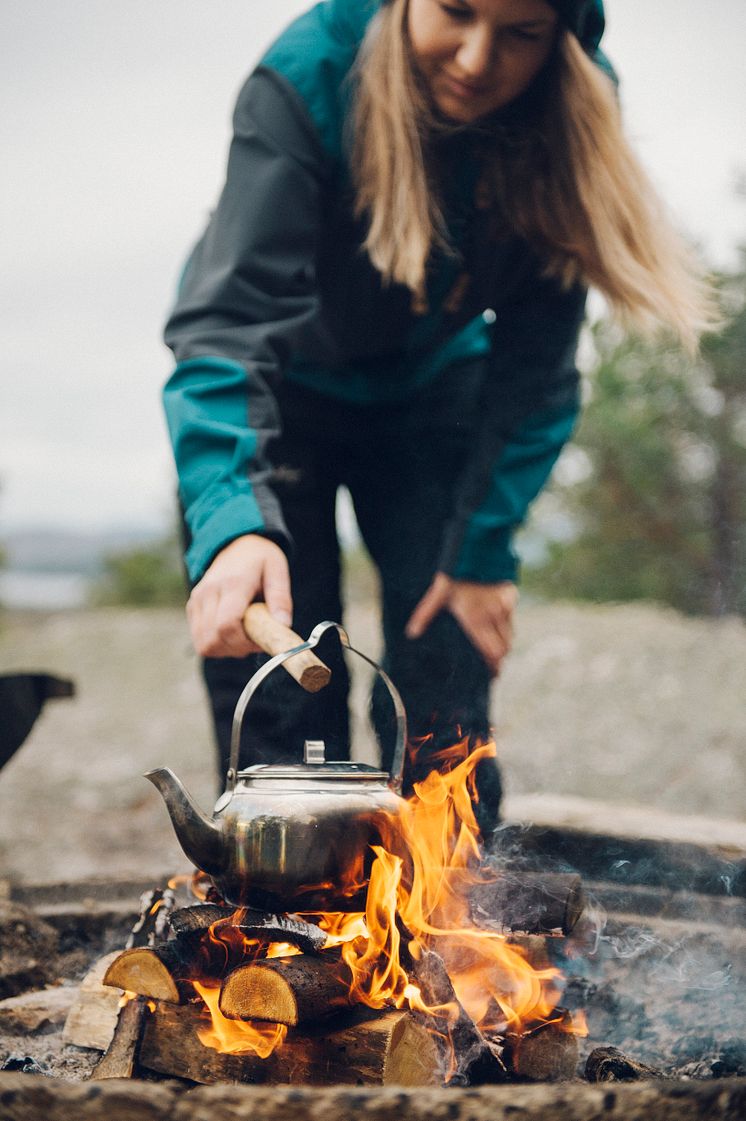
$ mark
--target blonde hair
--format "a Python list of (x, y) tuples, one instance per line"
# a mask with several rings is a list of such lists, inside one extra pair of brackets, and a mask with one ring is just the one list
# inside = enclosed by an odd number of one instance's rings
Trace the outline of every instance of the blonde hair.
[[(565, 288), (577, 282), (598, 287), (619, 319), (648, 335), (661, 325), (670, 327), (688, 349), (695, 350), (700, 333), (718, 324), (713, 296), (696, 258), (669, 221), (654, 188), (624, 136), (614, 84), (586, 54), (573, 34), (561, 31), (554, 56), (541, 78), (540, 104), (519, 128), (496, 131), (486, 151), (482, 192), (505, 229), (524, 238), (543, 260), (545, 275), (556, 277)], [(358, 58), (353, 147), (353, 166), (357, 215), (367, 217), (368, 229), (364, 247), (386, 282), (402, 283), (420, 298), (424, 290), (427, 265), (434, 246), (447, 247), (447, 234), (437, 185), (428, 166), (428, 145), (432, 135), (445, 127), (434, 115), (412, 61), (407, 30), (408, 0), (395, 0), (380, 11), (370, 25)]]

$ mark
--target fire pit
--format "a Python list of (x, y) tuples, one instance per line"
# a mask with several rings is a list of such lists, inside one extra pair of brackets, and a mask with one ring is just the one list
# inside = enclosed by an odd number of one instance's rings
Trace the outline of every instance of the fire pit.
[[(744, 929), (743, 850), (636, 840), (570, 829), (506, 826), (488, 857), (492, 875), (469, 889), (469, 911), (479, 930), (501, 935), (525, 963), (561, 971), (557, 999), (572, 1014), (585, 1013), (589, 1037), (565, 1036), (578, 1051), (568, 1070), (567, 1049), (553, 1071), (517, 1072), (507, 1032), (501, 1040), (504, 1085), (462, 1087), (454, 1077), (448, 1087), (331, 1086), (337, 1080), (357, 1083), (361, 1049), (368, 1048), (368, 1072), (385, 1069), (387, 1048), (408, 1034), (396, 1024), (409, 1021), (418, 1057), (431, 1056), (442, 1080), (442, 1044), (418, 1033), (423, 1023), (409, 1009), (343, 1009), (345, 1028), (333, 1016), (310, 1028), (304, 1023), (288, 1027), (288, 1037), (296, 1037), (295, 1074), (277, 1073), (285, 1043), (267, 1057), (220, 1052), (198, 1038), (211, 1024), (200, 1004), (157, 999), (151, 1012), (147, 997), (127, 1003), (108, 1058), (127, 1052), (125, 1013), (137, 1025), (134, 1076), (130, 1081), (75, 1083), (89, 1074), (106, 1043), (93, 1050), (62, 1043), (61, 1028), (3, 1045), (0, 1061), (12, 1050), (55, 1078), (9, 1073), (0, 1075), (0, 1113), (12, 1120), (34, 1116), (87, 1118), (105, 1115), (183, 1118), (253, 1116), (262, 1119), (319, 1117), (322, 1111), (378, 1117), (502, 1117), (583, 1118), (742, 1117), (746, 1106), (743, 1013), (746, 949)], [(63, 962), (119, 958), (133, 919), (134, 885), (123, 885), (119, 902), (108, 884), (94, 909), (77, 886), (66, 901), (61, 890), (16, 890), (17, 905), (30, 904), (59, 934)], [(207, 917), (216, 936), (222, 923), (244, 936), (256, 936), (212, 903), (189, 903), (182, 888), (167, 944), (195, 935)], [(589, 906), (571, 931), (560, 933), (578, 899), (576, 869), (582, 873)], [(513, 933), (506, 929), (505, 893), (525, 914), (509, 920), (540, 933)], [(250, 967), (274, 976), (278, 964), (312, 954), (257, 958)], [(306, 1086), (298, 1045), (307, 1070), (326, 1062), (321, 1086)], [(558, 1068), (570, 1081), (545, 1085), (526, 1085), (527, 1078), (557, 1077)], [(118, 990), (109, 988), (109, 1035), (117, 1018)], [(225, 1085), (245, 1079), (293, 1082), (288, 1086)], [(139, 950), (151, 961), (164, 930)], [(317, 932), (302, 925), (296, 936), (319, 940)], [(177, 970), (169, 972), (179, 1001), (181, 981)], [(613, 1080), (591, 1086), (578, 1080), (587, 1076)], [(161, 1066), (183, 1081), (162, 1082)], [(99, 1001), (103, 986), (87, 990)], [(555, 913), (546, 910), (553, 889)], [(528, 1027), (527, 1040), (542, 1036)], [(273, 938), (290, 934), (278, 926)], [(289, 992), (280, 971), (280, 991)], [(540, 932), (551, 922), (555, 933)]]

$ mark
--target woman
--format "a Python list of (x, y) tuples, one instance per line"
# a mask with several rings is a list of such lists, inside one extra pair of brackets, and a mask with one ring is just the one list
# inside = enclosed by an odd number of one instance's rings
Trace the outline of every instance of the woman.
[[(418, 766), (425, 770), (449, 742), (488, 735), (488, 688), (511, 644), (518, 567), (510, 541), (571, 433), (579, 406), (574, 356), (589, 283), (599, 287), (616, 313), (638, 327), (665, 323), (690, 347), (709, 318), (707, 294), (684, 250), (662, 217), (648, 183), (622, 136), (611, 68), (599, 49), (604, 22), (602, 0), (324, 0), (289, 27), (268, 52), (239, 95), (225, 191), (189, 262), (165, 336), (179, 363), (164, 392), (187, 531), (187, 564), (193, 584), (187, 615), (209, 688), (223, 763), (235, 699), (253, 668), (241, 618), (248, 603), (263, 598), (274, 615), (305, 635), (319, 619), (342, 617), (334, 504), (338, 486), (349, 487), (361, 533), (380, 575), (386, 667), (403, 695), (413, 737), (427, 737)], [(335, 685), (315, 707), (283, 683), (263, 688), (242, 763), (297, 756), (304, 738), (323, 738), (336, 758), (347, 752), (346, 677), (336, 661)], [(479, 819), (485, 833), (497, 822), (501, 785), (494, 765), (478, 771)], [(382, 733), (384, 762), (391, 747), (385, 711), (374, 699), (374, 716)]]

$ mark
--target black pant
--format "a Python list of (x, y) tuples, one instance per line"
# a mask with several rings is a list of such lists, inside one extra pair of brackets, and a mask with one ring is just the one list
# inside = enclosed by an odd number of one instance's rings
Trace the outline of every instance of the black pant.
[[(290, 560), (295, 630), (305, 637), (323, 619), (341, 621), (340, 556), (335, 523), (336, 494), (340, 485), (349, 488), (361, 534), (380, 577), (384, 647), (383, 664), (402, 696), (407, 713), (410, 739), (431, 736), (406, 775), (411, 783), (431, 769), (427, 755), (466, 736), (475, 740), (489, 735), (488, 697), (490, 677), (485, 663), (448, 611), (437, 616), (423, 637), (413, 641), (403, 636), (406, 622), (435, 575), (445, 522), (452, 511), (454, 487), (470, 447), (482, 373), (481, 362), (452, 366), (413, 400), (404, 403), (360, 406), (335, 401), (298, 386), (284, 384), (278, 394), (284, 432), (271, 449), (273, 484), (295, 547)], [(349, 757), (348, 678), (336, 634), (324, 637), (317, 653), (333, 668), (332, 684), (316, 695), (307, 694), (283, 672), (272, 673), (255, 695), (246, 713), (242, 738), (241, 765), (273, 761), (300, 761), (304, 739), (324, 739), (330, 760)], [(232, 717), (238, 695), (263, 658), (251, 655), (248, 659), (205, 659), (204, 674), (212, 704), (222, 769), (227, 770)], [(477, 768), (478, 816), (484, 832), (496, 825), (501, 794), (499, 772), (489, 759)], [(381, 766), (390, 767), (394, 741), (391, 701), (379, 680), (372, 697), (372, 716), (381, 744)]]

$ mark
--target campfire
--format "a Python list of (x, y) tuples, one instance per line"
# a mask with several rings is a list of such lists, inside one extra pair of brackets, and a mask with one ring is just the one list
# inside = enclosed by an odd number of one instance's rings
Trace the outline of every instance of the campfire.
[[(102, 936), (80, 984), (69, 985), (77, 940), (98, 927), (85, 894), (68, 915), (52, 897), (48, 914), (60, 928), (58, 965), (54, 964), (55, 931), (12, 902), (7, 906), (0, 969), (7, 999), (0, 1004), (7, 1025), (64, 1023), (54, 1054), (44, 1055), (43, 1033), (34, 1052), (11, 1054), (3, 1061), (0, 1096), (14, 1121), (49, 1111), (44, 1092), (28, 1074), (82, 1073), (96, 1085), (53, 1089), (65, 1116), (120, 1116), (106, 1104), (121, 1101), (133, 1116), (145, 1101), (163, 1116), (198, 1117), (230, 1103), (266, 1120), (358, 1114), (362, 1100), (382, 1117), (495, 1116), (525, 1108), (527, 1117), (665, 1117), (677, 1114), (684, 1097), (696, 1116), (742, 1117), (746, 1091), (738, 1077), (728, 1091), (672, 1081), (727, 1077), (744, 1071), (743, 1043), (723, 1026), (742, 1009), (742, 897), (745, 860), (739, 847), (719, 850), (516, 824), (503, 826), (488, 853), (482, 850), (474, 812), (476, 767), (496, 749), (463, 741), (431, 761), (437, 766), (404, 800), (399, 793), (406, 739), (403, 713), (394, 700), (398, 730), (391, 775), (359, 763), (325, 763), (321, 742), (308, 741), (302, 765), (238, 769), (240, 718), (257, 681), (251, 680), (238, 705), (226, 789), (209, 820), (165, 767), (148, 775), (163, 795), (182, 846), (200, 873), (145, 892), (133, 927), (135, 893), (129, 894), (112, 939)], [(668, 1036), (656, 1012), (663, 1002), (672, 1016)], [(612, 1092), (586, 1083), (641, 1082)], [(595, 901), (585, 914), (580, 870)], [(576, 1082), (560, 1090), (517, 1083)], [(298, 654), (285, 649), (260, 672)], [(702, 989), (718, 989), (718, 1001), (701, 1000)], [(597, 901), (617, 915), (606, 922)], [(305, 667), (315, 683), (319, 666)]]
[[(523, 894), (524, 916), (513, 914), (498, 879), (484, 864), (473, 806), (475, 766), (496, 751), (491, 742), (470, 750), (466, 741), (456, 745), (424, 781), (417, 784), (403, 814), (392, 815), (385, 843), (374, 846), (364, 910), (271, 914), (254, 908), (225, 906), (205, 877), (195, 876), (194, 889), (201, 901), (175, 909), (173, 891), (159, 892), (147, 909), (134, 943), (109, 964), (104, 983), (122, 989), (133, 1008), (123, 1022), (137, 1023), (140, 1063), (152, 1070), (206, 1082), (221, 1080), (279, 1083), (292, 1081), (414, 1085), (500, 1082), (529, 1075), (572, 1076), (577, 1060), (576, 1034), (584, 1031), (582, 1017), (557, 1008), (562, 989), (558, 970), (549, 964), (543, 931), (565, 934), (583, 909), (577, 876), (536, 876)], [(491, 892), (497, 905), (488, 929), (473, 918), (471, 900), (475, 888)]]

